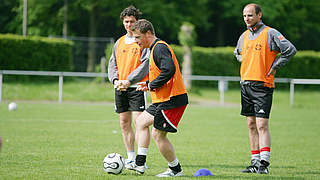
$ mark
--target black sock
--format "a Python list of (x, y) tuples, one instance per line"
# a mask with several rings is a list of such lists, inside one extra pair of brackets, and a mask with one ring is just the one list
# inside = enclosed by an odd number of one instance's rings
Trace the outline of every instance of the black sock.
[(177, 173), (182, 171), (180, 164), (179, 162), (178, 165), (173, 167), (168, 166), (170, 167), (169, 168), (173, 171)]
[(146, 161), (146, 155), (137, 155), (136, 158), (136, 162), (135, 162), (137, 166), (144, 166), (144, 165)]

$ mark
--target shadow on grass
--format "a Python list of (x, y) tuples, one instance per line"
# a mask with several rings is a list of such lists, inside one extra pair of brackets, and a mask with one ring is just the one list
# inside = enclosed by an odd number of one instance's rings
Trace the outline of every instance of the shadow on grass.
[[(220, 175), (206, 176), (200, 178), (203, 179), (201, 178), (209, 179), (257, 179), (261, 180), (278, 179), (287, 180), (300, 179), (304, 179), (300, 177), (296, 177), (280, 176), (264, 175), (260, 175), (254, 174), (256, 175), (248, 176), (242, 175), (244, 176), (238, 175), (233, 175), (235, 176), (229, 175)], [(195, 177), (191, 176), (187, 178), (196, 178), (198, 179), (200, 177)]]
[(296, 174), (307, 175), (320, 175), (320, 171), (308, 171), (304, 172), (299, 172)]
[[(290, 180), (297, 179), (305, 179), (301, 177), (279, 176), (275, 176), (268, 174), (269, 175), (253, 174), (240, 174), (240, 172), (239, 171), (239, 175), (219, 175), (207, 176), (195, 177), (192, 175), (184, 175), (179, 177), (179, 179), (231, 179), (229, 180), (238, 179), (257, 179), (261, 180), (278, 179)], [(155, 175), (156, 174), (146, 174), (142, 175), (132, 174), (121, 174), (122, 177), (127, 177), (125, 178), (132, 176), (130, 177), (134, 176), (134, 178), (139, 178), (141, 177), (143, 179), (152, 179), (156, 178)]]
[(240, 169), (244, 167), (242, 166), (229, 165), (223, 164), (215, 164), (199, 165), (183, 164), (183, 167), (197, 168), (201, 169), (199, 168), (208, 168), (206, 169), (213, 168), (235, 168), (239, 169), (240, 167)]
[(297, 167), (293, 166), (275, 166), (271, 165), (272, 168), (275, 168), (279, 169), (277, 168), (282, 169), (294, 169)]
[[(282, 179), (286, 180), (301, 179), (305, 179), (303, 175), (311, 174), (312, 175), (316, 175), (320, 174), (320, 171), (314, 171), (300, 172), (296, 174), (292, 174), (292, 176), (285, 176), (277, 174), (266, 174), (268, 175), (262, 174), (250, 174), (242, 173), (236, 169), (235, 173), (231, 174), (214, 174), (214, 172), (213, 171), (213, 176), (209, 176), (195, 177), (191, 174), (185, 174), (182, 176), (178, 178), (181, 179), (231, 179), (257, 179), (261, 180), (274, 179)], [(145, 174), (141, 175), (136, 174), (134, 171), (125, 171), (119, 176), (114, 176), (115, 179), (121, 178), (121, 177), (126, 179), (131, 177), (133, 179), (137, 179), (135, 178), (142, 179), (154, 179), (156, 174), (146, 172)], [(198, 165), (190, 165), (187, 164), (183, 166), (185, 167), (192, 168), (206, 168), (210, 169), (219, 168), (224, 168), (239, 169), (244, 168), (241, 166), (236, 166), (221, 164), (216, 165), (218, 164)], [(279, 167), (272, 167), (275, 168), (296, 168), (292, 166), (285, 166), (287, 167), (281, 166), (277, 166)]]
[[(245, 168), (244, 166), (236, 165), (219, 164), (216, 164), (198, 165), (184, 164), (183, 167), (198, 168), (226, 168), (240, 169)], [(271, 168), (281, 168), (281, 169), (283, 168), (288, 169), (286, 168), (293, 169), (297, 167), (293, 166), (272, 166), (271, 164)]]

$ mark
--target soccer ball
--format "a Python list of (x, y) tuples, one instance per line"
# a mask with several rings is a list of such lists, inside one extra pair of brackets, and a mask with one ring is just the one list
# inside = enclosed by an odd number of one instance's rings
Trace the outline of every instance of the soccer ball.
[(9, 111), (12, 111), (17, 110), (17, 104), (15, 102), (11, 102), (8, 106)]
[(103, 161), (103, 165), (104, 171), (108, 173), (109, 174), (120, 174), (122, 171), (124, 167), (124, 160), (122, 156), (120, 154), (116, 153), (111, 153), (107, 155), (106, 156)]

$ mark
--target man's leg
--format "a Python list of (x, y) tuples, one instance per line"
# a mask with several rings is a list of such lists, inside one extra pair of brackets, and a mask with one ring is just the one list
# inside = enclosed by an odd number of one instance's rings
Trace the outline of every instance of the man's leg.
[(135, 165), (134, 163), (135, 157), (134, 143), (135, 139), (135, 134), (134, 132), (131, 124), (132, 120), (132, 116), (131, 111), (128, 111), (120, 113), (119, 112), (120, 124), (122, 131), (123, 140), (126, 147), (127, 153), (127, 158), (125, 161), (125, 168), (129, 169), (133, 169)]
[(176, 155), (175, 154), (174, 149), (171, 143), (167, 137), (167, 132), (158, 130), (158, 129), (153, 128), (152, 131), (152, 136), (155, 141), (158, 148), (160, 152), (163, 156), (168, 162), (171, 162), (176, 159)]
[(261, 165), (259, 169), (258, 173), (264, 174), (268, 174), (269, 171), (268, 170), (270, 154), (270, 148), (271, 144), (269, 128), (268, 123), (268, 118), (257, 118), (257, 125), (259, 136), (259, 143), (260, 151)]
[(259, 139), (259, 135), (256, 122), (256, 117), (254, 116), (247, 116), (246, 118), (248, 126), (249, 136), (250, 147), (252, 156), (251, 157), (251, 165), (246, 168), (246, 169), (241, 172), (245, 173), (253, 173), (257, 172), (259, 165), (260, 167), (260, 162)]
[(143, 111), (140, 115), (136, 120), (136, 127), (138, 147), (143, 147), (148, 148), (150, 143), (150, 137), (149, 126), (153, 124), (154, 118), (154, 116), (153, 116), (146, 111)]
[(163, 131), (153, 128), (152, 132), (152, 136), (156, 143), (159, 150), (163, 156), (168, 162), (169, 169), (166, 171), (162, 173), (157, 175), (159, 177), (163, 177), (180, 176), (182, 175), (182, 171), (180, 163), (175, 154), (175, 152), (173, 146), (167, 137), (167, 132)]
[(146, 111), (143, 111), (138, 117), (136, 120), (136, 134), (138, 147), (138, 151), (136, 159), (136, 163), (137, 167), (135, 168), (138, 173), (143, 174), (145, 169), (146, 156), (147, 156), (148, 149), (150, 142), (150, 135), (149, 126), (153, 124), (154, 118), (154, 116), (153, 116)]
[[(137, 119), (139, 116), (139, 114), (140, 116), (142, 112), (138, 111), (132, 111), (132, 117), (134, 118), (132, 118), (134, 122), (135, 127), (137, 127), (137, 122), (136, 124)], [(138, 145), (137, 140), (138, 142), (137, 132), (135, 134), (135, 140)]]
[(133, 169), (135, 166), (135, 162), (136, 154), (134, 148), (134, 143), (136, 138), (132, 126), (132, 118), (134, 122), (135, 125), (135, 121), (137, 117), (142, 113), (138, 111), (132, 111), (132, 113), (129, 111), (126, 112), (120, 113), (120, 122), (122, 130), (123, 138), (126, 146), (127, 152), (127, 158), (125, 161), (125, 167), (130, 170), (134, 170)]
[(124, 143), (126, 147), (127, 152), (132, 151), (134, 151), (134, 139), (135, 141), (133, 129), (131, 123), (131, 111), (127, 111), (125, 112), (119, 113), (120, 122), (120, 126), (122, 130), (122, 132)]
[(257, 128), (259, 135), (259, 147), (261, 148), (266, 147), (270, 147), (271, 145), (270, 135), (268, 123), (268, 119), (266, 118), (256, 118), (257, 120)]
[(249, 134), (250, 147), (251, 151), (258, 150), (259, 150), (259, 137), (256, 121), (256, 117), (254, 116), (248, 116), (246, 117), (247, 121)]

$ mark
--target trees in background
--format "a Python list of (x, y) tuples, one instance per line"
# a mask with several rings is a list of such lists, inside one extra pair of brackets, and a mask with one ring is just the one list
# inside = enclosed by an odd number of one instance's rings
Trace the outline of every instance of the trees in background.
[[(263, 11), (263, 20), (266, 24), (279, 30), (287, 38), (294, 43), (299, 50), (309, 49), (312, 50), (320, 50), (320, 41), (316, 41), (320, 35), (320, 0), (284, 0), (280, 1), (276, 0), (209, 0), (154, 0), (150, 1), (140, 0), (118, 0), (116, 1), (104, 0), (97, 1), (93, 0), (28, 0), (28, 35), (53, 36), (63, 36), (63, 27), (66, 27), (65, 10), (66, 2), (67, 4), (67, 36), (74, 36), (99, 37), (113, 37), (116, 39), (125, 33), (119, 15), (124, 8), (132, 4), (139, 8), (143, 13), (143, 17), (151, 21), (155, 28), (157, 36), (170, 43), (179, 44), (178, 33), (183, 22), (189, 22), (195, 25), (195, 31), (198, 36), (196, 44), (200, 46), (206, 46), (210, 47), (219, 46), (235, 46), (239, 36), (246, 28), (242, 16), (242, 10), (245, 4), (253, 2), (260, 4)], [(0, 0), (0, 33), (5, 33), (22, 34), (23, 0)], [(94, 57), (95, 43), (90, 43), (88, 64), (93, 64), (90, 57)], [(92, 66), (86, 70), (92, 71)]]

